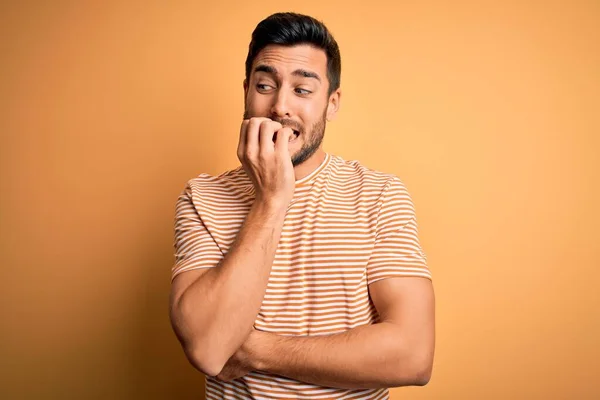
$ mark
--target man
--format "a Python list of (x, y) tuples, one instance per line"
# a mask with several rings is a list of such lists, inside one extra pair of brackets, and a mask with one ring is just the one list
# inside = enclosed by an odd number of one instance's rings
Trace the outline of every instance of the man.
[(308, 16), (291, 13), (277, 13), (260, 22), (253, 33), (246, 64), (244, 120), (241, 125), (237, 154), (242, 166), (217, 176), (202, 174), (190, 180), (177, 201), (175, 225), (175, 265), (172, 270), (171, 321), (189, 361), (207, 376), (206, 393), (207, 399), (271, 398), (336, 399), (388, 399), (389, 387), (426, 384), (430, 380), (434, 351), (434, 297), (431, 278), (418, 238), (414, 206), (404, 184), (393, 175), (371, 170), (358, 163), (324, 152), (321, 146), (327, 121), (336, 115), (340, 102), (340, 57), (337, 43), (323, 24)]

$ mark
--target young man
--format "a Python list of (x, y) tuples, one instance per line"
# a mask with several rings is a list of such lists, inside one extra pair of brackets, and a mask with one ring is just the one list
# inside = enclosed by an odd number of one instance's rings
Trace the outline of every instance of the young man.
[(324, 152), (321, 146), (327, 120), (333, 119), (339, 107), (341, 62), (337, 43), (323, 24), (308, 16), (291, 13), (277, 13), (260, 22), (253, 33), (246, 64), (244, 120), (241, 125), (238, 152), (241, 166), (218, 176), (201, 175), (190, 180), (177, 201), (175, 225), (175, 264), (172, 271), (171, 318), (173, 327), (191, 364), (207, 375), (206, 390), (207, 399), (269, 398), (338, 399), (386, 399), (389, 387), (426, 384), (430, 379), (434, 353), (434, 294), (424, 252), (419, 245), (414, 205), (403, 183), (393, 175), (371, 170), (358, 163)]

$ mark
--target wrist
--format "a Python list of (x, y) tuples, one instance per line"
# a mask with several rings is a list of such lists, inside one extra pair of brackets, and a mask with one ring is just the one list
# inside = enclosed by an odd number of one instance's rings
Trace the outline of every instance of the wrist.
[(278, 195), (267, 196), (258, 194), (255, 199), (256, 202), (262, 204), (266, 207), (278, 209), (283, 208), (287, 208), (293, 196), (287, 196), (282, 194)]
[(263, 217), (271, 218), (272, 217), (274, 218), (285, 217), (289, 203), (283, 199), (279, 198), (267, 198), (257, 197), (254, 202), (252, 208)]
[(269, 357), (277, 352), (276, 346), (277, 342), (277, 338), (275, 334), (265, 332), (255, 331), (250, 335), (252, 336), (251, 343), (251, 350), (250, 363), (253, 370), (263, 371), (268, 372), (270, 367), (270, 362)]

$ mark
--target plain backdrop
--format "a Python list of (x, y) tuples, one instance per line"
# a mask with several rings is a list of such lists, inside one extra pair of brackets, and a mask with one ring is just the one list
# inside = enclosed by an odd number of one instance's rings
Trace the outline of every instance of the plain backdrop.
[(173, 253), (174, 204), (186, 181), (203, 172), (214, 174), (237, 167), (236, 149), (243, 109), (244, 63), (252, 30), (261, 19), (278, 10), (308, 13), (325, 22), (338, 40), (342, 56), (342, 102), (338, 119), (327, 125), (324, 150), (401, 177), (415, 201), (421, 240), (433, 275), (436, 298), (437, 341), (433, 376), (428, 386), (393, 389), (391, 399), (600, 399), (599, 243), (600, 165), (600, 3), (593, 1), (289, 1), (221, 2), (94, 1), (4, 1), (0, 6), (0, 313), (0, 398), (7, 399), (203, 399), (204, 377), (188, 364), (170, 327), (167, 308)]

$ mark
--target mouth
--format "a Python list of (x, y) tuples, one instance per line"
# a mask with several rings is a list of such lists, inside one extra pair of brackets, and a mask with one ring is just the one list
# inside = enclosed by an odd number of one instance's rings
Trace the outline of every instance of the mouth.
[(291, 143), (297, 140), (300, 135), (300, 132), (298, 130), (292, 129), (293, 130), (293, 134), (294, 135), (290, 136), (289, 141)]
[[(300, 131), (293, 129), (292, 128), (293, 134), (293, 135), (289, 137), (289, 142), (292, 142), (296, 140), (300, 135)], [(275, 142), (277, 138), (277, 131), (274, 135), (273, 140)]]

